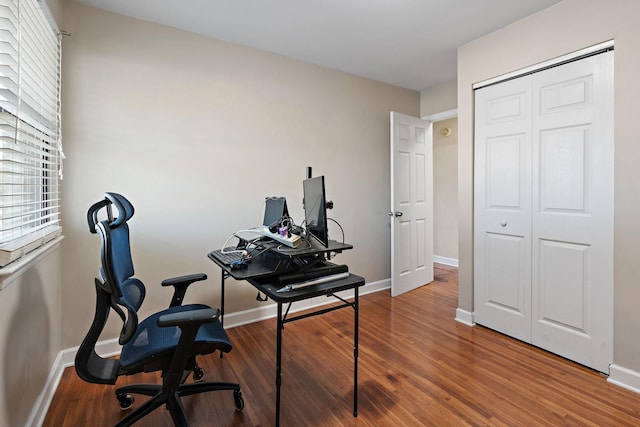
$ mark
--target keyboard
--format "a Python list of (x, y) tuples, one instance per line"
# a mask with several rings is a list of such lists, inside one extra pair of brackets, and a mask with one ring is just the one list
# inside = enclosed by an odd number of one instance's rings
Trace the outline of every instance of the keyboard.
[(348, 272), (343, 272), (320, 277), (309, 280), (302, 282), (288, 284), (281, 288), (276, 291), (278, 292), (287, 292), (298, 289), (306, 287), (338, 280), (344, 279), (350, 276)]
[(294, 272), (286, 274), (283, 274), (278, 277), (278, 281), (283, 285), (306, 281), (318, 278), (320, 277), (332, 275), (340, 273), (348, 272), (348, 265), (338, 265), (330, 263), (325, 263), (325, 264), (307, 271), (301, 272)]
[(242, 260), (243, 256), (242, 250), (239, 250), (234, 247), (229, 247), (212, 251), (211, 255), (225, 265), (231, 265), (232, 262)]

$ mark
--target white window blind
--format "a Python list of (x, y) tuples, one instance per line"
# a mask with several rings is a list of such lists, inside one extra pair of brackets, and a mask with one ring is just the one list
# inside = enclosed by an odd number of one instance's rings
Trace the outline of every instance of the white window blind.
[(61, 164), (60, 117), (60, 40), (57, 30), (53, 28), (47, 17), (46, 4), (37, 0), (0, 0), (0, 268), (60, 235), (61, 229), (59, 224)]

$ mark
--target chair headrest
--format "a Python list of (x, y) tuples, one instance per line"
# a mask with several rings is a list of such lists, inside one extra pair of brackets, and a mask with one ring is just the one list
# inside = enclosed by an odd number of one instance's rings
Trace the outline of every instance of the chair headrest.
[[(96, 234), (96, 226), (99, 221), (98, 214), (100, 210), (107, 207), (108, 224), (110, 228), (116, 227), (129, 220), (134, 214), (134, 207), (125, 197), (117, 193), (107, 192), (105, 194), (105, 199), (95, 203), (88, 209), (87, 216), (88, 226), (91, 233)], [(118, 213), (117, 217), (113, 217), (112, 205), (115, 205)]]
[(107, 192), (105, 195), (117, 208), (119, 213), (118, 217), (109, 223), (110, 227), (115, 227), (129, 220), (134, 214), (134, 208), (132, 204), (123, 196), (119, 194), (115, 193), (111, 193)]

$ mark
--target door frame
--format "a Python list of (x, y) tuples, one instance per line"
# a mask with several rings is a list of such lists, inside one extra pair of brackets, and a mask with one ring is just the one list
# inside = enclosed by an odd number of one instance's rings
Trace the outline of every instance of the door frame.
[[(431, 122), (431, 126), (429, 127), (429, 131), (431, 134), (431, 139), (433, 142), (435, 137), (434, 132), (434, 126), (436, 122), (442, 121), (458, 117), (458, 109), (457, 108), (453, 109), (419, 117), (422, 119)], [(433, 259), (434, 264), (435, 262), (458, 268), (459, 264), (459, 256), (455, 259), (444, 258), (437, 256), (434, 252)], [(435, 222), (434, 224), (434, 231), (435, 229)], [(457, 154), (456, 156), (456, 162), (457, 160)], [(434, 190), (435, 188), (435, 182), (434, 184)], [(456, 192), (456, 198), (458, 193)], [(434, 221), (435, 219), (435, 213), (434, 215)]]
[(472, 85), (472, 89), (475, 90), (487, 86), (500, 83), (504, 81), (541, 71), (545, 69), (555, 67), (566, 63), (575, 61), (585, 57), (597, 54), (602, 51), (614, 48), (614, 40), (610, 40), (558, 57), (517, 70), (478, 82)]
[(456, 107), (455, 109), (447, 110), (442, 112), (424, 116), (421, 116), (421, 119), (432, 122), (435, 122), (444, 120), (452, 118), (458, 117), (458, 110)]

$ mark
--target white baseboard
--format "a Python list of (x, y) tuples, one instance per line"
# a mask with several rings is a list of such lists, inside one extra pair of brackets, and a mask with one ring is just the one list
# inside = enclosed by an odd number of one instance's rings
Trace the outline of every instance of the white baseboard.
[(634, 371), (630, 369), (614, 364), (610, 365), (610, 372), (607, 381), (611, 383), (619, 386), (636, 393), (640, 393), (640, 372)]
[(459, 267), (459, 260), (457, 259), (449, 258), (436, 255), (434, 255), (433, 258), (433, 262), (454, 267)]
[[(34, 405), (24, 427), (38, 427), (42, 425), (65, 368), (73, 366), (78, 347), (73, 347), (59, 352), (54, 362), (49, 375), (41, 393)], [(225, 328), (230, 328), (276, 317), (277, 311), (277, 306), (274, 302), (260, 307), (236, 313), (231, 313), (225, 316)], [(120, 354), (120, 346), (117, 338), (100, 341), (96, 345), (96, 352), (103, 357), (110, 357)], [(312, 299), (301, 301), (292, 306), (291, 313), (308, 309), (335, 302), (334, 298), (317, 297)], [(367, 284), (359, 289), (360, 296), (390, 288), (390, 279)], [(354, 295), (353, 291), (346, 291), (337, 294), (342, 298), (351, 299)]]
[[(75, 356), (79, 347), (66, 349), (59, 352), (54, 362), (44, 387), (40, 395), (34, 405), (27, 421), (24, 427), (38, 427), (42, 425), (63, 373), (66, 368), (74, 365)], [(120, 346), (117, 338), (103, 341), (96, 344), (96, 352), (104, 357), (110, 357), (120, 353)]]
[(457, 308), (456, 311), (456, 315), (455, 320), (468, 326), (474, 326), (475, 324), (473, 313), (466, 310), (460, 309), (462, 308)]
[(50, 404), (58, 385), (64, 369), (62, 362), (62, 352), (60, 352), (55, 359), (45, 384), (42, 391), (38, 397), (26, 422), (24, 427), (38, 427), (42, 425), (46, 416)]

